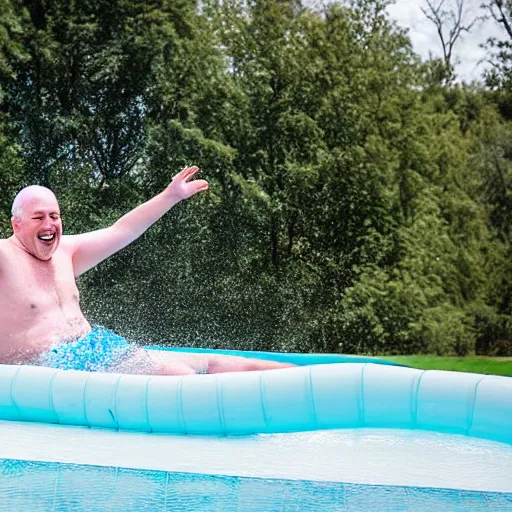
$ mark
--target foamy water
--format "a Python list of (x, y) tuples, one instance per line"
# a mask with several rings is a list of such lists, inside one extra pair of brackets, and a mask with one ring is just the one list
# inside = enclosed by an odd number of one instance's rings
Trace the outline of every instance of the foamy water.
[(452, 488), (483, 491), (512, 492), (512, 445), (461, 436), (419, 431), (374, 429), (357, 429), (234, 437), (180, 436), (98, 430), (86, 428), (0, 421), (0, 458), (108, 466), (153, 470), (247, 477), (289, 479), (388, 485)]

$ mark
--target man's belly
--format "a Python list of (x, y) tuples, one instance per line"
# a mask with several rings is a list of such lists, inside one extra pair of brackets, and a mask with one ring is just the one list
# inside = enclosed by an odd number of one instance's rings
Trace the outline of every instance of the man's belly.
[(65, 315), (60, 311), (50, 312), (43, 317), (40, 316), (32, 322), (16, 319), (16, 315), (6, 316), (0, 313), (0, 364), (30, 364), (38, 355), (47, 350), (54, 344), (66, 340), (76, 339), (85, 335), (91, 330), (91, 326), (82, 314)]

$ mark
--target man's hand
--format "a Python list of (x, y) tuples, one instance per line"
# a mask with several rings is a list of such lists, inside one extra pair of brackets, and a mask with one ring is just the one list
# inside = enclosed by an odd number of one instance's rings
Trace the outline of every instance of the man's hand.
[(167, 192), (173, 197), (176, 202), (186, 199), (197, 193), (208, 189), (208, 183), (204, 180), (198, 180), (190, 181), (199, 170), (195, 165), (184, 169), (177, 174), (167, 188)]
[(208, 188), (208, 183), (204, 180), (190, 181), (199, 169), (196, 166), (185, 168), (174, 177), (170, 185), (161, 193), (130, 211), (109, 227), (83, 234), (63, 237), (72, 256), (75, 276), (80, 275), (132, 242), (145, 232), (151, 225), (159, 219), (176, 203)]

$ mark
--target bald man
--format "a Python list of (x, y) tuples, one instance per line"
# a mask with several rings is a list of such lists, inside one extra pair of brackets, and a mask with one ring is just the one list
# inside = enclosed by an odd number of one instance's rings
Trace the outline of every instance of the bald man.
[(287, 367), (292, 365), (254, 359), (229, 356), (184, 354), (177, 352), (147, 350), (129, 343), (116, 333), (99, 327), (93, 329), (81, 311), (76, 278), (135, 240), (177, 203), (207, 189), (209, 184), (203, 180), (193, 180), (198, 167), (188, 167), (178, 173), (163, 192), (129, 212), (108, 228), (72, 236), (64, 235), (58, 201), (49, 189), (38, 186), (25, 187), (15, 198), (12, 209), (13, 236), (0, 240), (0, 363), (19, 364), (39, 364), (64, 369), (176, 375), (274, 369)]

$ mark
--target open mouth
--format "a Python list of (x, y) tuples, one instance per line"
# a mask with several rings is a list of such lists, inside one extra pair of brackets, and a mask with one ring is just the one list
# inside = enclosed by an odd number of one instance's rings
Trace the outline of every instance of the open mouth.
[(40, 240), (47, 243), (52, 242), (55, 238), (55, 234), (49, 234), (45, 235), (39, 235), (38, 238)]

